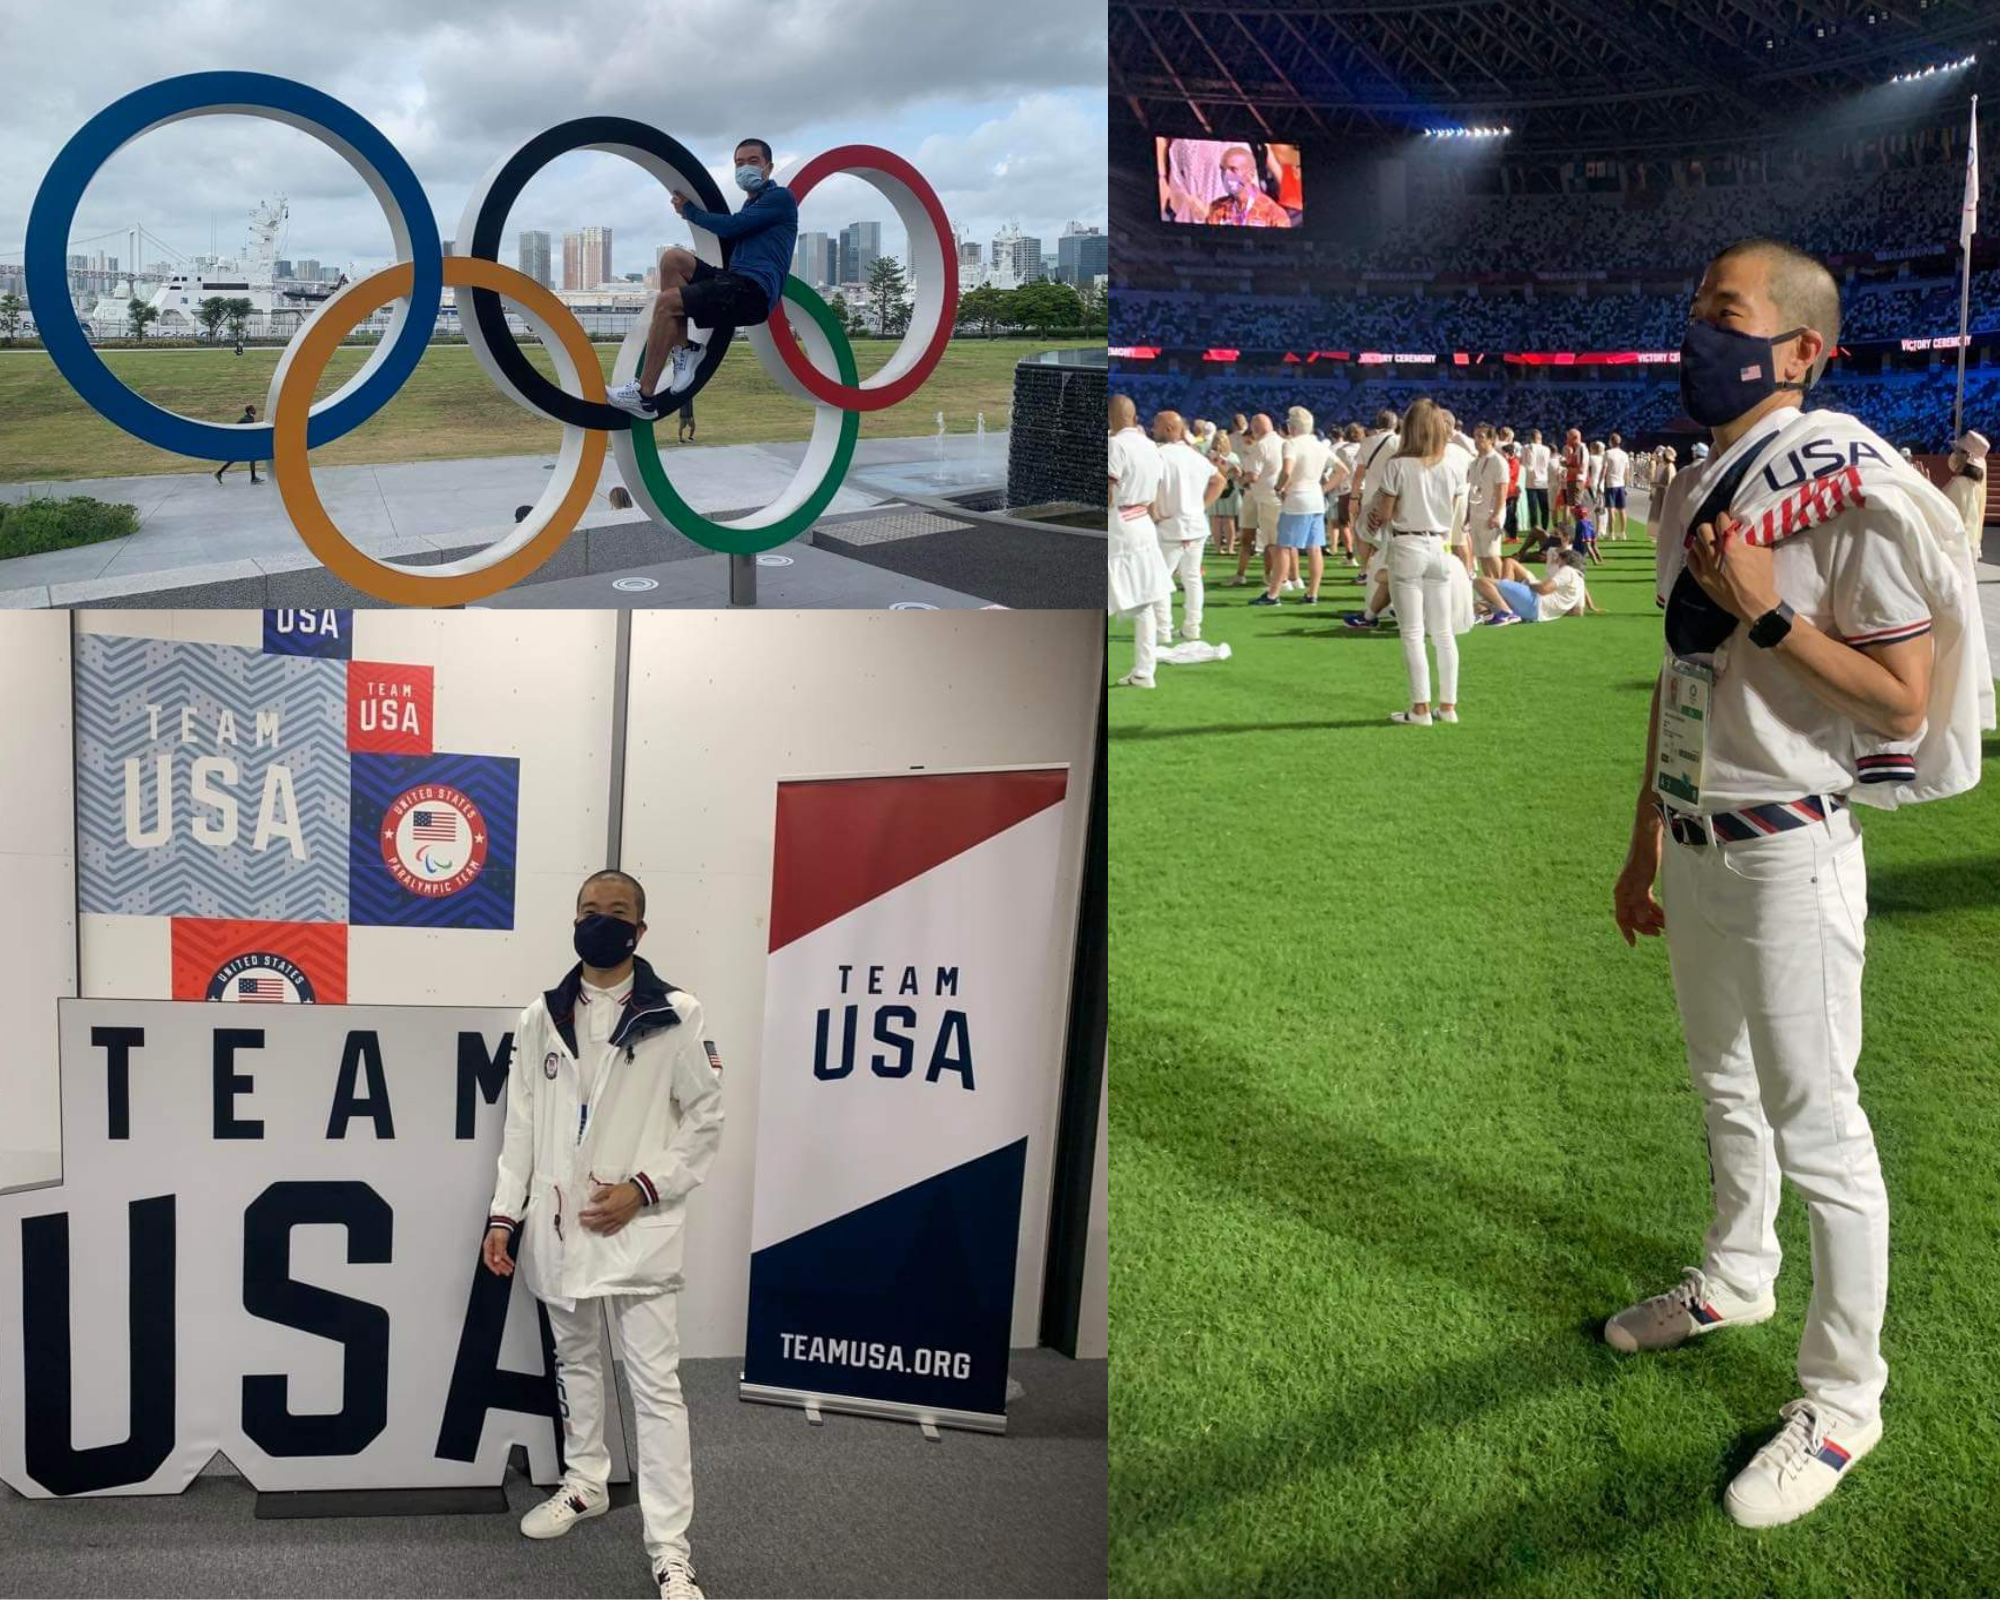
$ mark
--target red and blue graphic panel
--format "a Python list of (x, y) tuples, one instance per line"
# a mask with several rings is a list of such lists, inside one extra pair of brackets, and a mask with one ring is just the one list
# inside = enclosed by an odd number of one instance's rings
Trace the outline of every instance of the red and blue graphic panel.
[(349, 905), (352, 925), (506, 929), (514, 927), (514, 895), (517, 848), (519, 761), (512, 757), (440, 754), (412, 756), (356, 752), (351, 758)]

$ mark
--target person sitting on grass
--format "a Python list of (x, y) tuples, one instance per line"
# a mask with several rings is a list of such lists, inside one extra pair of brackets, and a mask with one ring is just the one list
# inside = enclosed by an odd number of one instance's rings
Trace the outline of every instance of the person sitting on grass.
[(1481, 625), (1500, 626), (1521, 622), (1551, 621), (1566, 615), (1582, 615), (1601, 611), (1589, 593), (1583, 577), (1583, 558), (1574, 551), (1557, 546), (1550, 551), (1547, 580), (1536, 582), (1531, 571), (1513, 558), (1504, 558), (1501, 578), (1478, 575), (1473, 578), (1476, 603), (1489, 614), (1481, 618)]
[(1580, 504), (1576, 507), (1570, 543), (1572, 548), (1592, 564), (1603, 564), (1604, 559), (1598, 548), (1598, 531), (1587, 505)]
[(791, 265), (798, 228), (797, 202), (789, 188), (771, 182), (771, 149), (763, 139), (745, 139), (734, 152), (736, 184), (750, 196), (735, 214), (707, 212), (679, 192), (671, 196), (675, 210), (687, 221), (734, 245), (728, 269), (716, 268), (698, 259), (692, 251), (676, 247), (662, 251), (659, 262), (660, 289), (654, 299), (643, 367), (638, 380), (611, 388), (608, 403), (637, 417), (655, 419), (663, 412), (660, 378), (668, 372), (668, 394), (680, 394), (693, 384), (703, 347), (690, 340), (690, 319), (706, 329), (762, 325), (776, 306)]

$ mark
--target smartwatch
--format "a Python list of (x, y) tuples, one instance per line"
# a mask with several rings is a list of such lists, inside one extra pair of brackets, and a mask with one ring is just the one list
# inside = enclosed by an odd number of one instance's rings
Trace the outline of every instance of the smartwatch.
[(1768, 649), (1776, 646), (1788, 636), (1795, 614), (1792, 607), (1781, 600), (1775, 607), (1758, 618), (1748, 632), (1749, 639), (1756, 646)]

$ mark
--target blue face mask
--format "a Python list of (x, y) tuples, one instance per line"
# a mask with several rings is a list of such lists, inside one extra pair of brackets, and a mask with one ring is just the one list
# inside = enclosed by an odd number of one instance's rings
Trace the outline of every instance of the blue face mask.
[(1729, 423), (1780, 389), (1808, 390), (1808, 382), (1780, 382), (1776, 379), (1773, 347), (1807, 330), (1800, 326), (1773, 338), (1733, 331), (1696, 318), (1689, 322), (1681, 350), (1680, 381), (1684, 408), (1696, 423), (1710, 428)]
[(753, 166), (739, 166), (735, 171), (735, 181), (742, 190), (752, 193), (762, 187), (766, 180), (760, 168)]

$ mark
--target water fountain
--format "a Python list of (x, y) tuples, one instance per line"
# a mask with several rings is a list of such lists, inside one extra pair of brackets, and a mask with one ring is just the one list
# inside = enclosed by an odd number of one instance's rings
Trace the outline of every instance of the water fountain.
[[(1012, 515), (1082, 526), (1102, 526), (1105, 464), (1105, 419), (1108, 390), (1108, 358), (1104, 348), (1049, 351), (1020, 361), (1016, 367), (1009, 439), (1006, 501)], [(1074, 514), (1048, 513), (1065, 504)]]

